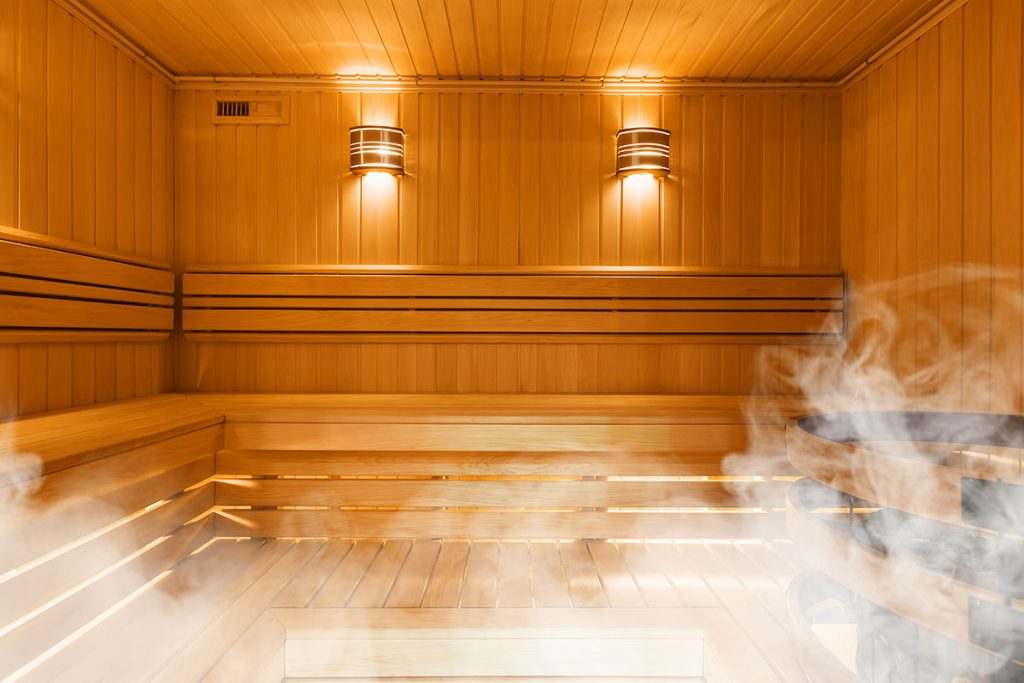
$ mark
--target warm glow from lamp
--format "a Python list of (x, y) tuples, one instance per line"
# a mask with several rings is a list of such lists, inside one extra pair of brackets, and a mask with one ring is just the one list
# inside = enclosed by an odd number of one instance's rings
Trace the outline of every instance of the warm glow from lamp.
[(631, 195), (645, 195), (657, 189), (657, 179), (653, 174), (645, 172), (635, 173), (626, 176), (623, 180), (625, 190)]
[(651, 127), (638, 127), (619, 130), (616, 137), (616, 176), (627, 177), (637, 174), (646, 175), (655, 178), (667, 176), (670, 171), (670, 131), (664, 129)]
[(395, 176), (391, 173), (380, 171), (373, 171), (363, 174), (363, 193), (380, 194), (384, 193), (389, 189), (395, 187), (397, 181)]
[(357, 175), (366, 175), (374, 173), (380, 173), (392, 175), (400, 175), (404, 173), (404, 144), (405, 134), (402, 129), (388, 126), (369, 125), (350, 128), (350, 170)]

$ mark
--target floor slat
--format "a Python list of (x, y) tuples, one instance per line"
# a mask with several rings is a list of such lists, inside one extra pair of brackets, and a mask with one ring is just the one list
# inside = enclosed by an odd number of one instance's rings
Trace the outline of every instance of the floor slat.
[(530, 569), (531, 560), (530, 553), (530, 546), (523, 542), (501, 542), (499, 546), (499, 581), (497, 607), (533, 607), (533, 590)]
[(568, 607), (572, 605), (569, 589), (558, 548), (556, 543), (537, 542), (530, 544), (531, 575), (534, 594), (534, 600), (536, 607)]
[(582, 540), (559, 544), (559, 552), (561, 556), (572, 599), (572, 607), (609, 607), (608, 599), (603, 589), (597, 569)]
[(273, 603), (273, 607), (304, 607), (308, 606), (326, 581), (352, 547), (352, 542), (332, 539), (326, 542), (306, 566), (300, 571), (277, 597)]
[(597, 569), (603, 589), (611, 607), (642, 607), (646, 605), (644, 598), (637, 585), (628, 566), (623, 559), (614, 543), (603, 541), (590, 540), (585, 544)]
[(441, 543), (437, 541), (421, 541), (415, 541), (387, 599), (385, 606), (393, 608), (419, 607), (422, 602), (427, 585), (438, 558), (441, 547)]
[(499, 549), (498, 542), (484, 541), (471, 544), (465, 579), (460, 598), (460, 607), (497, 607), (498, 557)]
[(383, 544), (376, 541), (357, 541), (352, 548), (341, 561), (311, 602), (311, 607), (344, 607), (365, 575), (367, 570), (382, 548)]
[(662, 570), (646, 545), (642, 543), (619, 543), (618, 547), (621, 554), (644, 596), (646, 604), (651, 607), (684, 607), (685, 603), (668, 578)]
[(458, 607), (469, 551), (469, 543), (462, 541), (446, 542), (442, 546), (434, 570), (426, 589), (422, 603), (422, 607)]

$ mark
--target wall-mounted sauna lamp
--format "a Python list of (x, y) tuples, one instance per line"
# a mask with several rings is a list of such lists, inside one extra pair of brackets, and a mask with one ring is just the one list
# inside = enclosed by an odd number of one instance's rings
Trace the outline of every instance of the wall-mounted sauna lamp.
[(617, 132), (616, 141), (616, 176), (621, 177), (638, 174), (646, 174), (660, 178), (668, 175), (670, 171), (670, 131), (664, 129), (648, 127), (627, 128)]
[(393, 175), (402, 175), (404, 171), (404, 146), (405, 132), (399, 128), (383, 126), (358, 126), (350, 128), (350, 169), (353, 174), (360, 175), (377, 172), (381, 172)]

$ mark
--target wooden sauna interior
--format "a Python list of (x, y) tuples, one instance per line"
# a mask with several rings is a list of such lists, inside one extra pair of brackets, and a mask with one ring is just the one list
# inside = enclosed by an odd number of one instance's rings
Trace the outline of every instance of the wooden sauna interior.
[[(787, 460), (786, 421), (814, 411), (860, 405), (1020, 414), (1024, 396), (1024, 17), (1020, 0), (0, 0), (0, 681), (707, 681), (860, 681), (829, 658), (857, 646), (845, 631), (795, 622), (791, 581), (809, 564), (786, 520), (815, 544), (789, 486), (808, 470)], [(404, 130), (404, 175), (351, 173), (349, 129), (383, 125)], [(616, 132), (639, 126), (669, 130), (669, 174), (616, 177)], [(883, 371), (885, 391), (865, 394), (845, 368)]]

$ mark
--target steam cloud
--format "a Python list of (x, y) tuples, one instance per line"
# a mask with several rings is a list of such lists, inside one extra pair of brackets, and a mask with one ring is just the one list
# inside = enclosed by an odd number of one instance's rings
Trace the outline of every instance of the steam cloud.
[[(806, 413), (838, 413), (840, 417), (819, 421), (818, 428), (830, 438), (857, 444), (853, 476), (870, 488), (907, 501), (907, 509), (925, 509), (943, 493), (942, 480), (903, 480), (870, 463), (876, 452), (964, 469), (986, 477), (1021, 482), (1024, 430), (1020, 419), (975, 417), (932, 421), (922, 438), (922, 422), (908, 411), (969, 411), (1020, 412), (1022, 332), (1021, 274), (959, 265), (876, 285), (852, 287), (846, 343), (800, 352), (762, 357), (761, 394), (777, 393), (780, 387), (805, 398)], [(974, 683), (1015, 680), (1024, 670), (1006, 660), (1021, 656), (1023, 611), (1005, 620), (1010, 596), (1019, 600), (1024, 591), (1024, 497), (1024, 495), (983, 492), (964, 506), (979, 505), (1000, 529), (992, 532), (945, 524), (889, 508), (864, 514), (861, 521), (846, 528), (858, 542), (889, 558), (888, 562), (864, 562), (862, 551), (833, 559), (851, 585), (870, 586), (873, 600), (904, 607), (929, 624), (945, 625), (967, 618), (962, 591), (955, 590), (955, 580), (976, 584), (1006, 598), (998, 610), (971, 610), (971, 635), (982, 634), (993, 657), (929, 633), (860, 598), (845, 606), (845, 615), (856, 624), (857, 660), (845, 663), (867, 681), (953, 681)], [(749, 458), (782, 459), (764, 446), (775, 441), (752, 419), (747, 453), (730, 455), (722, 465), (725, 475), (751, 472)], [(810, 508), (869, 506), (821, 486), (812, 491), (818, 499)], [(754, 484), (736, 482), (735, 491), (751, 507), (771, 507)], [(769, 409), (753, 398), (749, 412), (764, 416)], [(921, 567), (926, 567), (934, 580), (920, 586)], [(813, 547), (807, 555), (811, 566), (818, 563)], [(858, 411), (896, 411), (884, 414)]]

